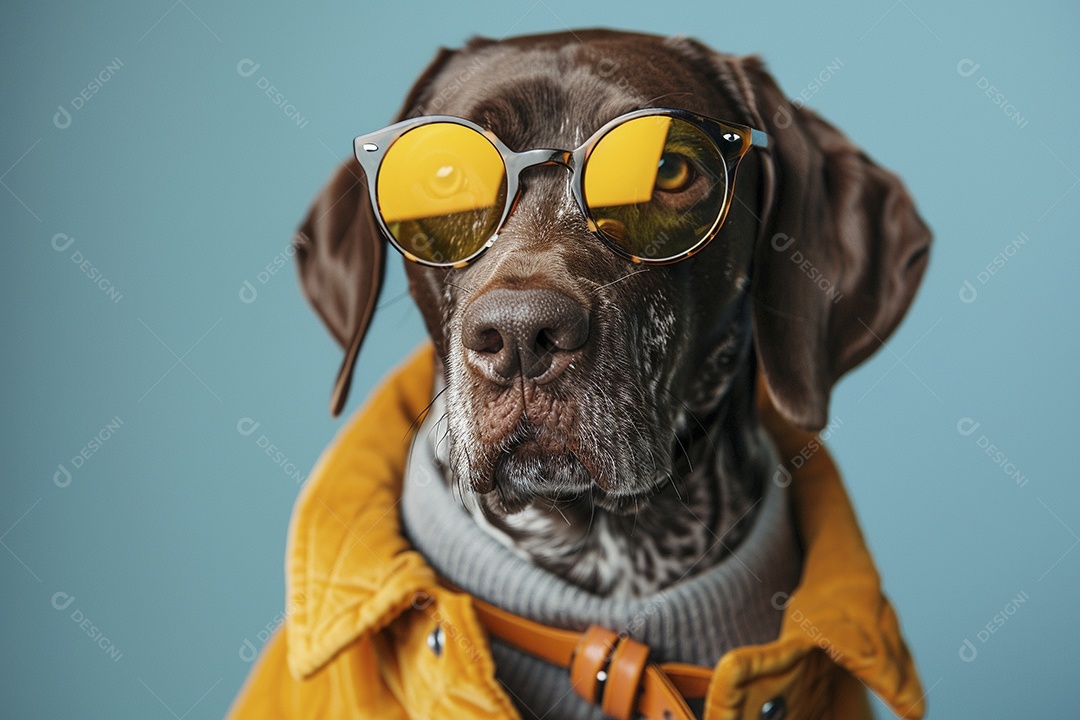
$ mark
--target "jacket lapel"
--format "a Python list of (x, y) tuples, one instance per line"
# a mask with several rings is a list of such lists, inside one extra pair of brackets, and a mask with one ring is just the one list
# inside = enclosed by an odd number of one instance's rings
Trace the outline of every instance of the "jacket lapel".
[(421, 416), (430, 399), (433, 377), (433, 350), (427, 344), (375, 392), (324, 451), (296, 503), (289, 532), (286, 565), (287, 602), (295, 609), (286, 620), (289, 668), (296, 677), (309, 676), (360, 635), (377, 632), (411, 605), (414, 595), (435, 585), (435, 573), (402, 536), (396, 507), (401, 494), (404, 467), (414, 420)]

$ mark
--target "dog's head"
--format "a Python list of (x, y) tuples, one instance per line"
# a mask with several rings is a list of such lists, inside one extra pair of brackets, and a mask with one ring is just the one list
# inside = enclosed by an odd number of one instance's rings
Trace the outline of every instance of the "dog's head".
[[(812, 111), (789, 103), (757, 58), (718, 54), (691, 40), (602, 31), (522, 37), (505, 41), (475, 40), (460, 51), (441, 51), (412, 88), (398, 118), (436, 114), (462, 116), (491, 131), (512, 149), (575, 148), (611, 118), (641, 107), (675, 107), (768, 131), (770, 149), (749, 155), (741, 166), (730, 213), (715, 239), (694, 257), (667, 266), (637, 266), (604, 247), (590, 231), (570, 192), (566, 167), (534, 167), (523, 173), (517, 202), (497, 240), (476, 262), (459, 269), (432, 268), (405, 261), (411, 287), (445, 370), (452, 470), (463, 486), (488, 496), (496, 510), (512, 513), (538, 498), (591, 494), (603, 508), (631, 511), (670, 476), (680, 432), (721, 403), (733, 378), (761, 373), (772, 402), (787, 419), (805, 428), (820, 429), (826, 422), (830, 389), (840, 376), (878, 349), (900, 321), (925, 270), (930, 237), (902, 184)], [(332, 402), (338, 412), (381, 284), (385, 247), (357, 161), (344, 163), (316, 200), (301, 230), (297, 253), (305, 293), (347, 353)]]

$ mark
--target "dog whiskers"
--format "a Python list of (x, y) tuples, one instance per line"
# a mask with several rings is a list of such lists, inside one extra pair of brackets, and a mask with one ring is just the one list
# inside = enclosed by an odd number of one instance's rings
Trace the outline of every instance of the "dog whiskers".
[(683, 495), (680, 491), (673, 472), (668, 475), (668, 483), (661, 484), (659, 487), (662, 489), (663, 485), (670, 483), (677, 497), (681, 503), (685, 504), (686, 500)]
[(667, 387), (659, 386), (660, 388), (679, 404), (686, 413), (694, 422), (699, 428), (707, 434), (708, 430), (698, 417), (689, 407), (684, 401)]
[(683, 91), (681, 92), (674, 92), (662, 94), (651, 99), (644, 103), (641, 107), (650, 107), (654, 103), (662, 99), (669, 98), (669, 97), (686, 96), (693, 97), (692, 93)]
[(598, 292), (603, 289), (609, 287), (638, 274), (649, 271), (652, 268), (643, 268), (628, 273), (625, 275), (611, 282), (600, 285), (594, 288), (594, 292)]
[(549, 512), (553, 509), (560, 514), (560, 515), (569, 527), (571, 525), (570, 521), (561, 510), (558, 506), (558, 501), (554, 498), (550, 498), (552, 502)]
[(408, 288), (380, 304), (376, 307), (376, 311), (380, 311), (395, 304), (408, 297), (410, 294)]
[(449, 388), (445, 385), (431, 400), (417, 416), (413, 420), (408, 430), (402, 439), (402, 443), (406, 441), (412, 436), (414, 431), (417, 430), (436, 401)]
[(693, 463), (685, 447), (679, 437), (677, 432), (673, 432), (673, 436), (675, 440), (687, 461), (689, 471), (693, 472)]
[(580, 543), (575, 557), (579, 559), (588, 543), (588, 540), (593, 528), (596, 513), (595, 492), (594, 486), (590, 485), (589, 489), (590, 501), (589, 505), (590, 509), (589, 521)]

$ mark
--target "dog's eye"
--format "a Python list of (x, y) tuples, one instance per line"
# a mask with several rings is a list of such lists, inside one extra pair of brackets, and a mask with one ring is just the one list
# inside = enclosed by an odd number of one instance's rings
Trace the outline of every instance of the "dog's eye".
[(452, 197), (461, 190), (464, 184), (464, 175), (452, 161), (448, 161), (440, 166), (427, 178), (427, 188), (432, 197), (445, 198)]
[(655, 185), (656, 189), (666, 192), (680, 192), (688, 188), (697, 177), (697, 173), (690, 159), (684, 155), (670, 152), (665, 152), (659, 160)]

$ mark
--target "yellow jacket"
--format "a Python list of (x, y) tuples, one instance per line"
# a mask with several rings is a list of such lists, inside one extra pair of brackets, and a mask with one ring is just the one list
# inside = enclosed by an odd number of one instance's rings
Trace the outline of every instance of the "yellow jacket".
[[(516, 718), (520, 717), (496, 678), (486, 635), (474, 614), (470, 596), (439, 586), (435, 572), (401, 534), (397, 507), (413, 423), (430, 401), (433, 383), (433, 354), (427, 345), (395, 372), (341, 431), (322, 456), (297, 501), (290, 527), (286, 563), (287, 603), (285, 623), (269, 639), (229, 712), (233, 720), (277, 718)], [(892, 608), (881, 592), (879, 578), (832, 460), (822, 446), (798, 469), (790, 468), (792, 496), (805, 553), (802, 580), (787, 602), (780, 635), (774, 642), (730, 650), (715, 667), (704, 706), (707, 720), (758, 719), (764, 702), (783, 695), (787, 718), (871, 718), (865, 686), (879, 695), (901, 718), (921, 718), (925, 711), (923, 692)], [(786, 425), (766, 403), (760, 410), (782, 457), (792, 458), (817, 438)], [(446, 635), (445, 647), (439, 656), (428, 649), (427, 638), (439, 623)]]

